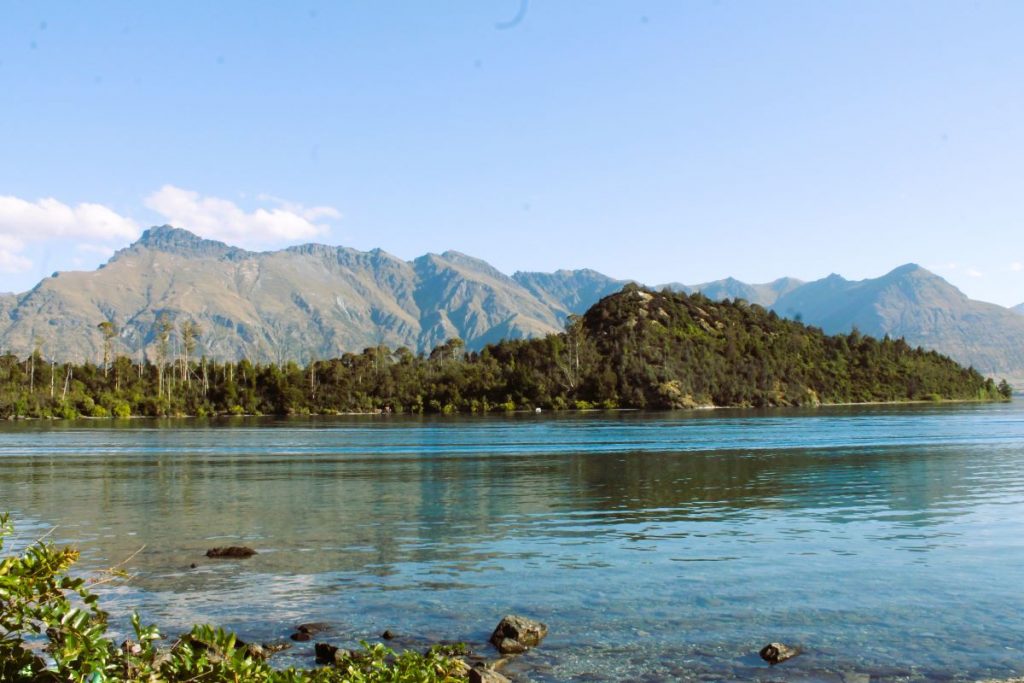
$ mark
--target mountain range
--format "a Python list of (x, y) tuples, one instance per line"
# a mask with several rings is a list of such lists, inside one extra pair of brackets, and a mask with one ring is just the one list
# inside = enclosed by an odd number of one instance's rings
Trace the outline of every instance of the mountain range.
[[(0, 348), (23, 355), (37, 347), (45, 357), (76, 361), (101, 359), (105, 342), (97, 324), (108, 319), (117, 326), (114, 353), (152, 355), (156, 320), (162, 315), (175, 322), (192, 320), (201, 326), (197, 352), (217, 358), (275, 362), (333, 357), (379, 344), (425, 352), (452, 337), (461, 337), (471, 350), (501, 339), (533, 337), (561, 330), (569, 314), (580, 314), (603, 297), (620, 290), (627, 283), (588, 269), (503, 274), (486, 262), (455, 251), (425, 255), (407, 262), (379, 249), (365, 252), (343, 247), (308, 244), (271, 252), (252, 252), (197, 236), (185, 230), (162, 225), (145, 231), (139, 240), (118, 252), (96, 271), (57, 272), (23, 294), (0, 294)], [(1024, 378), (1024, 303), (1015, 310), (971, 300), (939, 276), (910, 263), (879, 278), (851, 281), (834, 274), (811, 283), (784, 277), (767, 284), (748, 284), (731, 278), (694, 285), (671, 283), (659, 287), (690, 293), (698, 291), (712, 299), (741, 298), (833, 333), (858, 331), (875, 336), (902, 336), (912, 345), (938, 350), (987, 374)]]

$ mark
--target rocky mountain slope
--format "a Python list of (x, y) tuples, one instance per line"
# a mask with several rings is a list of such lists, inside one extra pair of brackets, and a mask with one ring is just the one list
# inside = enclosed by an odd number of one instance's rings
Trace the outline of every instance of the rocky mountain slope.
[(630, 281), (614, 279), (589, 269), (573, 270), (560, 270), (553, 273), (525, 272), (518, 272), (513, 275), (513, 279), (529, 291), (546, 305), (564, 317), (570, 314), (581, 314), (597, 301), (606, 296), (619, 291)]
[(190, 319), (202, 327), (196, 352), (223, 359), (280, 360), (332, 357), (379, 344), (425, 351), (451, 337), (461, 336), (471, 349), (502, 338), (521, 338), (561, 330), (566, 311), (547, 305), (511, 278), (482, 261), (453, 251), (426, 255), (408, 263), (378, 249), (370, 252), (312, 244), (271, 252), (255, 253), (200, 238), (184, 230), (164, 226), (147, 230), (137, 242), (117, 253), (96, 272), (66, 272), (44, 279), (31, 291), (0, 303), (0, 345), (21, 355), (38, 346), (45, 356), (79, 361), (100, 359), (104, 342), (96, 324), (111, 319), (119, 329), (114, 352), (132, 355), (154, 352), (154, 323), (163, 314), (176, 323)]
[(828, 333), (848, 332), (855, 327), (862, 333), (877, 336), (904, 337), (910, 345), (938, 350), (985, 373), (1015, 375), (1024, 371), (1024, 318), (998, 305), (971, 300), (942, 278), (915, 264), (906, 264), (879, 278), (851, 281), (834, 274), (820, 280), (808, 283), (779, 297), (771, 306), (779, 314), (821, 327)]
[[(155, 355), (155, 321), (163, 314), (176, 325), (190, 319), (202, 327), (196, 351), (215, 358), (275, 361), (334, 357), (379, 344), (425, 352), (451, 337), (461, 337), (470, 350), (504, 338), (524, 338), (561, 330), (569, 314), (579, 314), (628, 283), (588, 269), (549, 273), (519, 272), (509, 277), (483, 261), (452, 250), (405, 261), (380, 250), (363, 252), (348, 248), (309, 244), (272, 252), (252, 252), (201, 238), (184, 230), (164, 226), (148, 229), (138, 241), (117, 253), (96, 272), (59, 272), (24, 294), (0, 294), (0, 350), (23, 355), (38, 347), (45, 357), (71, 361), (100, 360), (104, 343), (97, 324), (110, 319), (120, 331), (113, 345), (114, 353)], [(879, 278), (851, 282), (837, 275), (807, 283), (789, 277), (762, 284), (748, 284), (731, 278), (695, 285), (671, 283), (669, 289), (689, 293), (698, 291), (715, 300), (740, 298), (838, 334), (857, 328), (867, 335), (905, 337), (911, 345), (934, 349), (987, 373), (1024, 380), (1024, 314), (1024, 303), (1016, 311), (972, 300), (941, 278), (911, 263)], [(170, 352), (181, 341), (172, 333)]]

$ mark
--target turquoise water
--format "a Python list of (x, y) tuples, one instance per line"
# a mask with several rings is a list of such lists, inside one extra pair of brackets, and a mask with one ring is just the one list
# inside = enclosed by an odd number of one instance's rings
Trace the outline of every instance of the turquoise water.
[[(1019, 405), (989, 405), (830, 408), (807, 411), (576, 414), (423, 419), (371, 417), (296, 420), (152, 421), (7, 424), (0, 427), (0, 507), (13, 512), (22, 543), (57, 525), (51, 537), (80, 545), (83, 570), (106, 568), (146, 546), (127, 566), (137, 575), (129, 584), (102, 586), (107, 608), (117, 615), (136, 609), (172, 634), (199, 620), (227, 625), (253, 641), (283, 638), (303, 620), (334, 623), (334, 643), (372, 639), (386, 627), (400, 634), (399, 646), (444, 639), (465, 640), (486, 652), (485, 640), (503, 613), (516, 612), (546, 621), (552, 631), (542, 647), (516, 660), (507, 671), (519, 681), (726, 680), (794, 681), (961, 680), (1024, 674), (1024, 409)], [(755, 652), (771, 639), (798, 645), (805, 654), (770, 670)], [(214, 562), (202, 556), (210, 546), (242, 543), (260, 552), (245, 562)], [(282, 662), (312, 665), (311, 646), (300, 644)]]

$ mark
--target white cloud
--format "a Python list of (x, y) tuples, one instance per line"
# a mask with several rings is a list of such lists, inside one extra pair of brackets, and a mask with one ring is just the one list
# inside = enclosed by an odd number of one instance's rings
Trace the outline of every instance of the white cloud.
[(57, 237), (73, 237), (105, 240), (114, 239), (131, 239), (139, 235), (139, 228), (133, 221), (100, 204), (82, 203), (72, 207), (53, 198), (46, 198), (33, 202), (12, 196), (0, 196), (0, 235), (11, 237), (24, 241), (39, 241)]
[(984, 273), (973, 268), (970, 268), (965, 271), (968, 276), (975, 278), (980, 278), (984, 276)]
[(7, 273), (18, 273), (28, 271), (32, 266), (32, 262), (28, 259), (21, 256), (12, 250), (4, 248), (0, 248), (0, 272)]
[(247, 212), (230, 200), (213, 197), (203, 197), (199, 193), (170, 185), (166, 185), (145, 199), (146, 206), (159, 214), (172, 225), (192, 231), (205, 237), (217, 239), (233, 244), (258, 245), (311, 239), (328, 233), (329, 226), (318, 221), (341, 218), (338, 209), (326, 206), (307, 207), (267, 195), (259, 195), (257, 200), (275, 205), (268, 208), (260, 208)]
[(17, 273), (27, 271), (32, 265), (30, 260), (19, 255), (23, 249), (24, 245), (23, 241), (14, 236), (0, 232), (0, 272), (9, 273)]
[(33, 202), (13, 196), (0, 196), (0, 271), (11, 273), (26, 271), (32, 267), (32, 262), (21, 253), (31, 243), (80, 238), (103, 241), (133, 239), (139, 234), (139, 227), (135, 222), (100, 204), (86, 203), (71, 206), (52, 198), (44, 198)]
[(1024, 264), (1019, 262), (1015, 262), (1010, 265), (1010, 270), (1014, 272), (1019, 272), (1024, 271)]

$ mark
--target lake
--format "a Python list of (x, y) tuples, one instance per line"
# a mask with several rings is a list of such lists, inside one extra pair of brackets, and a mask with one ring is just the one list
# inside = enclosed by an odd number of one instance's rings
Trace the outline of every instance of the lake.
[[(480, 651), (501, 615), (515, 612), (547, 622), (551, 633), (541, 647), (515, 660), (506, 671), (518, 681), (733, 680), (812, 681), (949, 681), (1024, 674), (1024, 407), (1020, 403), (841, 407), (801, 410), (652, 413), (625, 412), (436, 418), (383, 417), (5, 423), (0, 428), (0, 507), (14, 513), (17, 546), (58, 525), (51, 538), (81, 547), (80, 571), (105, 568), (146, 547), (127, 564), (135, 580), (100, 587), (118, 629), (132, 608), (173, 635), (195, 621), (222, 624), (253, 640), (285, 639), (299, 622), (330, 621), (335, 645), (373, 639), (386, 628), (399, 634), (398, 645), (445, 639), (467, 641)], [(756, 654), (771, 639), (801, 647), (804, 654), (770, 670)], [(260, 553), (244, 561), (208, 561), (206, 548), (231, 544), (251, 545)], [(312, 665), (311, 643), (299, 643), (281, 662)]]

